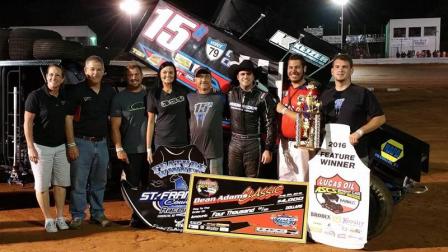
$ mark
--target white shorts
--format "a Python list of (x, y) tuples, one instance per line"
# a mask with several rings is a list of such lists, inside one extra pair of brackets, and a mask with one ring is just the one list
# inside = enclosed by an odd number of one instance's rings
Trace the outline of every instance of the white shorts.
[(70, 186), (70, 165), (67, 159), (66, 152), (66, 148), (64, 144), (56, 147), (51, 147), (35, 144), (34, 145), (38, 154), (38, 163), (30, 162), (34, 177), (35, 181), (35, 185), (34, 187), (37, 192), (43, 192), (48, 190), (51, 185), (55, 185), (59, 186), (66, 187)]
[(278, 170), (279, 180), (285, 181), (308, 182), (309, 176), (308, 172), (309, 170), (308, 162), (310, 157), (308, 149), (298, 148), (294, 147), (296, 141), (290, 141), (284, 138), (280, 138), (280, 143), (278, 165)]

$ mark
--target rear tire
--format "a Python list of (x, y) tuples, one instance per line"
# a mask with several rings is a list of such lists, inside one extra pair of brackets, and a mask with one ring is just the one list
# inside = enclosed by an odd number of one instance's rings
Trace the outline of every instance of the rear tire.
[(393, 204), (392, 196), (390, 192), (381, 180), (375, 175), (371, 175), (370, 180), (370, 199), (369, 212), (368, 235), (368, 240), (369, 240), (379, 235), (384, 232), (384, 231), (390, 223), (392, 218)]

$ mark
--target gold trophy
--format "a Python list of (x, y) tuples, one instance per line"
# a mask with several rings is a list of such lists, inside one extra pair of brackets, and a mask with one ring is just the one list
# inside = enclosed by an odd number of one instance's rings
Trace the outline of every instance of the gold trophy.
[(295, 147), (298, 148), (314, 149), (319, 148), (320, 142), (320, 108), (321, 104), (318, 100), (316, 95), (313, 94), (316, 87), (311, 84), (307, 85), (308, 94), (305, 96), (299, 96), (297, 100), (296, 133), (296, 142)]

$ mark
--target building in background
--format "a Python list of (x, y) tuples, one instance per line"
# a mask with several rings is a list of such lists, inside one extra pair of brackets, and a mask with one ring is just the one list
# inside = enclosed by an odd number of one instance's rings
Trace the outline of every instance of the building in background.
[(407, 55), (407, 57), (411, 57), (418, 56), (425, 52), (425, 57), (431, 57), (434, 52), (440, 52), (440, 44), (441, 18), (416, 18), (414, 19), (391, 19), (386, 27), (386, 40), (385, 53), (386, 57), (398, 57), (403, 55)]

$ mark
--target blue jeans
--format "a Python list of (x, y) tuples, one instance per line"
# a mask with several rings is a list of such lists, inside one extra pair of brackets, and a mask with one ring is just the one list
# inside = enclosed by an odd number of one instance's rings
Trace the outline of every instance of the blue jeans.
[(87, 199), (90, 206), (90, 211), (91, 217), (97, 219), (104, 215), (103, 201), (105, 188), (107, 181), (107, 169), (109, 161), (109, 156), (107, 144), (105, 138), (101, 141), (95, 142), (78, 138), (74, 138), (79, 150), (79, 156), (76, 160), (71, 162), (71, 189), (70, 210), (73, 218), (84, 218), (85, 212), (87, 205)]

